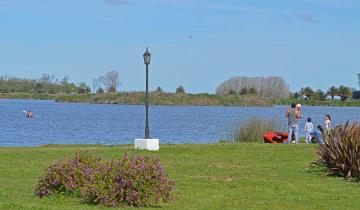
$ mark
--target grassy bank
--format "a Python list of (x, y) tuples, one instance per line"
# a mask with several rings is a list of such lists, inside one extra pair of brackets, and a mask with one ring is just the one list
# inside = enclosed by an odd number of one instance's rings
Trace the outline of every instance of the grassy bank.
[(105, 209), (102, 207), (85, 205), (76, 197), (71, 198), (61, 195), (40, 199), (34, 196), (34, 189), (38, 178), (45, 168), (56, 159), (71, 155), (77, 151), (84, 150), (90, 151), (105, 158), (112, 158), (121, 157), (127, 150), (130, 156), (136, 154), (159, 156), (171, 178), (175, 180), (177, 185), (174, 195), (175, 200), (167, 204), (160, 204), (151, 209), (286, 209), (356, 209), (360, 204), (358, 197), (360, 190), (359, 184), (345, 181), (338, 177), (324, 177), (322, 169), (309, 168), (309, 163), (316, 160), (314, 145), (277, 145), (255, 144), (215, 144), (211, 145), (180, 145), (162, 146), (159, 152), (134, 151), (131, 146), (118, 146), (114, 147), (93, 145), (49, 146), (34, 148), (0, 148), (0, 209)]
[[(149, 103), (155, 105), (196, 105), (215, 106), (263, 106), (284, 105), (288, 105), (292, 103), (298, 103), (309, 106), (345, 106), (360, 107), (360, 100), (349, 100), (345, 101), (335, 100), (326, 100), (322, 101), (316, 100), (308, 100), (280, 99), (267, 99), (252, 95), (233, 95), (223, 96), (212, 94), (202, 93), (204, 94), (184, 94), (151, 92), (149, 95)], [(44, 94), (22, 93), (0, 93), (0, 98), (17, 99), (32, 99), (51, 100), (55, 100), (59, 102), (80, 103), (114, 104), (128, 104), (132, 105), (137, 104), (144, 104), (145, 98), (144, 92), (120, 92), (118, 93), (92, 94)]]
[(44, 94), (26, 93), (0, 93), (0, 98), (9, 99), (30, 99), (47, 100), (55, 100), (60, 95), (52, 94)]
[[(164, 93), (151, 92), (149, 95), (149, 103), (156, 105), (197, 105), (220, 106), (271, 106), (272, 104), (270, 100), (269, 100), (252, 95), (244, 96), (231, 95), (229, 96), (223, 96), (212, 94), (184, 94), (168, 93)], [(143, 104), (145, 100), (145, 96), (144, 92), (119, 92), (121, 93), (109, 94), (103, 94), (71, 95), (66, 95), (58, 97), (56, 101), (63, 102), (82, 102), (91, 103), (114, 104)]]

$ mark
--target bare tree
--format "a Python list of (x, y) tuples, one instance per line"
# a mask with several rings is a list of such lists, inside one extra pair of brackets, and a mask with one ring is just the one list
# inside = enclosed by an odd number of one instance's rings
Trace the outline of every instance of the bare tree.
[(104, 76), (99, 78), (100, 83), (102, 83), (105, 87), (105, 89), (109, 92), (116, 92), (118, 87), (120, 86), (120, 82), (119, 75), (118, 71), (111, 71), (107, 73)]
[(98, 90), (99, 84), (99, 79), (93, 79), (92, 81), (93, 93), (96, 93), (97, 88)]
[(283, 78), (274, 76), (268, 77), (235, 77), (228, 80), (222, 83), (216, 90), (216, 94), (222, 95), (226, 95), (234, 91), (238, 94), (244, 93), (244, 90), (253, 90), (250, 92), (254, 93), (255, 92), (258, 96), (268, 98), (285, 98), (289, 97), (290, 93), (288, 86)]

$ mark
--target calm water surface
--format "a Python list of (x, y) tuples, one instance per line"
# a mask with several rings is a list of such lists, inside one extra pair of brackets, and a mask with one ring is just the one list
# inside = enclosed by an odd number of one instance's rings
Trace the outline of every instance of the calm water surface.
[[(33, 100), (18, 100), (0, 99), (0, 146), (34, 146), (48, 144), (132, 144), (135, 138), (140, 138), (144, 136), (145, 107), (138, 105), (114, 105), (58, 103), (53, 101)], [(288, 108), (283, 106), (262, 108), (256, 107), (221, 107), (199, 106), (150, 106), (150, 133), (152, 137), (159, 138), (161, 143), (172, 144), (197, 143), (212, 143), (226, 138), (231, 130), (238, 124), (250, 118), (258, 117), (269, 119), (280, 119), (285, 123), (284, 113)], [(324, 116), (328, 113), (333, 117), (332, 125), (355, 120), (360, 121), (360, 108), (356, 107), (303, 107), (302, 111), (304, 118), (312, 117), (315, 125), (324, 123)], [(32, 110), (35, 117), (28, 120), (23, 110)], [(302, 127), (306, 120), (302, 120), (299, 125)]]

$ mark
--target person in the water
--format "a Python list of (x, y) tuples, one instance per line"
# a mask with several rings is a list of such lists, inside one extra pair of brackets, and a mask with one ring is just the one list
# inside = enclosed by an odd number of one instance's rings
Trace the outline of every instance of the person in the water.
[(27, 114), (27, 118), (32, 118), (33, 116), (33, 115), (32, 111), (28, 111)]

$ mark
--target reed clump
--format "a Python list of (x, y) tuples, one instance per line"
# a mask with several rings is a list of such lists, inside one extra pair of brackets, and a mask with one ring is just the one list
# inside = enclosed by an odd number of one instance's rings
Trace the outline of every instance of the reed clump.
[(263, 136), (265, 132), (274, 131), (283, 131), (284, 125), (278, 120), (273, 119), (273, 120), (258, 118), (253, 118), (243, 123), (239, 123), (234, 130), (230, 133), (229, 137), (228, 142), (243, 143), (257, 142), (259, 143), (263, 142)]

